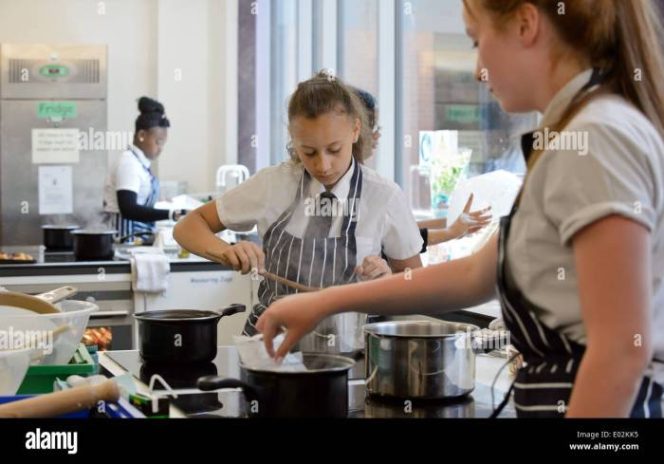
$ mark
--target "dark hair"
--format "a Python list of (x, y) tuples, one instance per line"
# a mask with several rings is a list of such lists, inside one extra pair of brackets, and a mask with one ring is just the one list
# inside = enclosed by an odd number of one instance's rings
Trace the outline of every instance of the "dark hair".
[[(353, 90), (352, 90), (338, 78), (326, 72), (322, 71), (311, 79), (300, 83), (291, 98), (288, 107), (288, 118), (290, 123), (297, 117), (303, 116), (308, 119), (314, 119), (320, 116), (333, 111), (340, 111), (355, 119), (359, 119), (361, 124), (360, 135), (357, 142), (353, 145), (353, 155), (358, 162), (362, 163), (371, 153), (372, 142), (371, 133), (372, 128), (368, 125), (366, 112), (360, 99)], [(292, 158), (297, 159), (291, 149)]]
[(370, 129), (373, 130), (376, 124), (376, 111), (377, 107), (375, 97), (370, 93), (364, 90), (357, 88), (353, 87), (352, 89), (359, 98), (363, 104), (367, 115), (367, 121)]
[(139, 99), (138, 104), (138, 108), (141, 114), (137, 118), (135, 122), (135, 132), (142, 130), (148, 130), (155, 127), (159, 127), (166, 128), (170, 127), (170, 121), (166, 118), (164, 106), (160, 102), (144, 96)]

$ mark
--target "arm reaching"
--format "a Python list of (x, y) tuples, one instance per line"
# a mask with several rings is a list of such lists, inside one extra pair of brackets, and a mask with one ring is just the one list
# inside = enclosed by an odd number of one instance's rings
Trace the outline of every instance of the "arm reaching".
[(305, 335), (326, 317), (346, 311), (361, 312), (384, 315), (441, 313), (479, 304), (490, 300), (495, 294), (497, 251), (497, 233), (478, 253), (466, 258), (430, 267), (418, 269), (372, 281), (331, 288), (315, 293), (293, 295), (273, 303), (257, 321), (257, 329), (263, 333), (267, 351), (275, 357), (272, 339), (282, 328), (287, 330), (286, 338), (276, 354), (276, 358), (281, 358)]

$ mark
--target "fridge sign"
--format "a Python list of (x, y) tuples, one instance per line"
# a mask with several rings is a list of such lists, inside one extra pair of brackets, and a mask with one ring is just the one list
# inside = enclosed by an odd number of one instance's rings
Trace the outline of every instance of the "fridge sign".
[(73, 119), (77, 117), (77, 106), (75, 102), (52, 101), (43, 101), (37, 103), (37, 117), (40, 119), (45, 119), (56, 122), (68, 119)]
[(79, 129), (32, 129), (32, 160), (33, 164), (73, 164), (79, 162)]

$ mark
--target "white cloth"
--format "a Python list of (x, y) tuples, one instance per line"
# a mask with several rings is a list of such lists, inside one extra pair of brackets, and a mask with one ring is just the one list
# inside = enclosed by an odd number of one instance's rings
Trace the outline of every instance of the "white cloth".
[(135, 292), (150, 293), (164, 293), (168, 288), (170, 269), (170, 263), (168, 257), (162, 252), (156, 249), (153, 251), (132, 252), (131, 264), (132, 276), (132, 287)]
[[(361, 263), (366, 256), (380, 255), (382, 248), (388, 257), (401, 260), (420, 254), (423, 242), (413, 215), (399, 186), (365, 166), (361, 166), (363, 177), (361, 197), (358, 207), (358, 222), (356, 231), (357, 249), (357, 262)], [(276, 166), (265, 168), (244, 183), (222, 195), (216, 202), (219, 218), (227, 228), (237, 231), (247, 231), (256, 226), (261, 237), (292, 203), (296, 196), (304, 170), (301, 164), (289, 161)], [(305, 200), (295, 211), (286, 231), (297, 237), (302, 237), (308, 223)], [(347, 201), (353, 170), (353, 165), (332, 191), (340, 203)], [(312, 177), (309, 191), (304, 194), (312, 202), (325, 188)], [(339, 215), (333, 222), (330, 232), (330, 237), (340, 236), (343, 215)]]
[(125, 190), (137, 193), (137, 204), (144, 205), (150, 195), (152, 186), (150, 175), (147, 170), (150, 166), (151, 162), (138, 147), (132, 146), (124, 151), (119, 158), (117, 164), (110, 172), (106, 179), (104, 189), (104, 211), (108, 213), (119, 213), (119, 209), (117, 199), (117, 191)]
[[(582, 317), (574, 252), (571, 245), (575, 235), (584, 228), (611, 215), (623, 216), (647, 228), (651, 234), (652, 315), (651, 323), (656, 359), (664, 359), (664, 239), (664, 140), (646, 117), (623, 98), (614, 95), (598, 97), (576, 115), (565, 130), (567, 134), (587, 134), (587, 154), (582, 150), (549, 150), (542, 155), (532, 172), (525, 188), (519, 209), (512, 222), (507, 251), (507, 259), (517, 285), (530, 301), (544, 310), (539, 316), (548, 327), (560, 331), (573, 341), (586, 345), (586, 331)], [(591, 71), (586, 71), (575, 78), (555, 97), (544, 116), (543, 128), (555, 122), (575, 95), (590, 79)], [(658, 363), (651, 367), (659, 383), (664, 383), (664, 364)]]

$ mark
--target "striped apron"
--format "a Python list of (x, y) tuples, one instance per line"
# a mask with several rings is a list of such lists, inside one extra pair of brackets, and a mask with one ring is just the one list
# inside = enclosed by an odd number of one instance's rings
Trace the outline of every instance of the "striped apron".
[[(307, 286), (326, 287), (347, 283), (353, 278), (357, 260), (357, 247), (355, 233), (359, 213), (357, 210), (362, 190), (362, 171), (359, 163), (354, 163), (355, 167), (351, 179), (348, 199), (349, 211), (344, 210), (344, 218), (340, 236), (318, 239), (306, 236), (301, 238), (291, 235), (286, 229), (296, 209), (302, 205), (311, 180), (309, 173), (304, 171), (295, 199), (286, 211), (269, 228), (265, 234), (263, 242), (266, 271)], [(334, 316), (323, 321), (315, 330), (300, 341), (298, 348), (303, 351), (346, 353), (355, 352), (363, 347), (362, 327), (367, 317), (354, 312)], [(253, 336), (257, 333), (255, 325), (259, 317), (272, 302), (297, 291), (268, 279), (264, 279), (260, 284), (258, 293), (259, 303), (255, 305), (245, 324), (243, 335)]]
[[(525, 364), (518, 372), (510, 391), (514, 390), (514, 402), (518, 417), (564, 417), (569, 401), (578, 369), (585, 351), (585, 347), (569, 339), (563, 334), (547, 327), (538, 317), (543, 311), (527, 299), (518, 288), (514, 281), (505, 257), (512, 219), (517, 210), (516, 205), (509, 216), (501, 218), (497, 278), (497, 288), (502, 310), (503, 319), (511, 335), (511, 342), (524, 358)], [(647, 377), (642, 380), (636, 400), (631, 413), (631, 418), (662, 418), (662, 386)], [(524, 152), (529, 155), (532, 150), (532, 134), (526, 134), (523, 139)]]
[[(118, 231), (118, 236), (123, 238), (126, 237), (140, 235), (149, 235), (155, 233), (156, 227), (155, 222), (143, 222), (130, 220), (122, 217), (121, 213), (116, 213), (112, 219), (113, 223), (112, 228)], [(153, 174), (150, 168), (145, 166), (141, 161), (139, 157), (130, 146), (129, 149), (149, 175), (151, 184), (150, 192), (143, 206), (153, 208), (159, 198), (160, 186), (159, 179)]]

